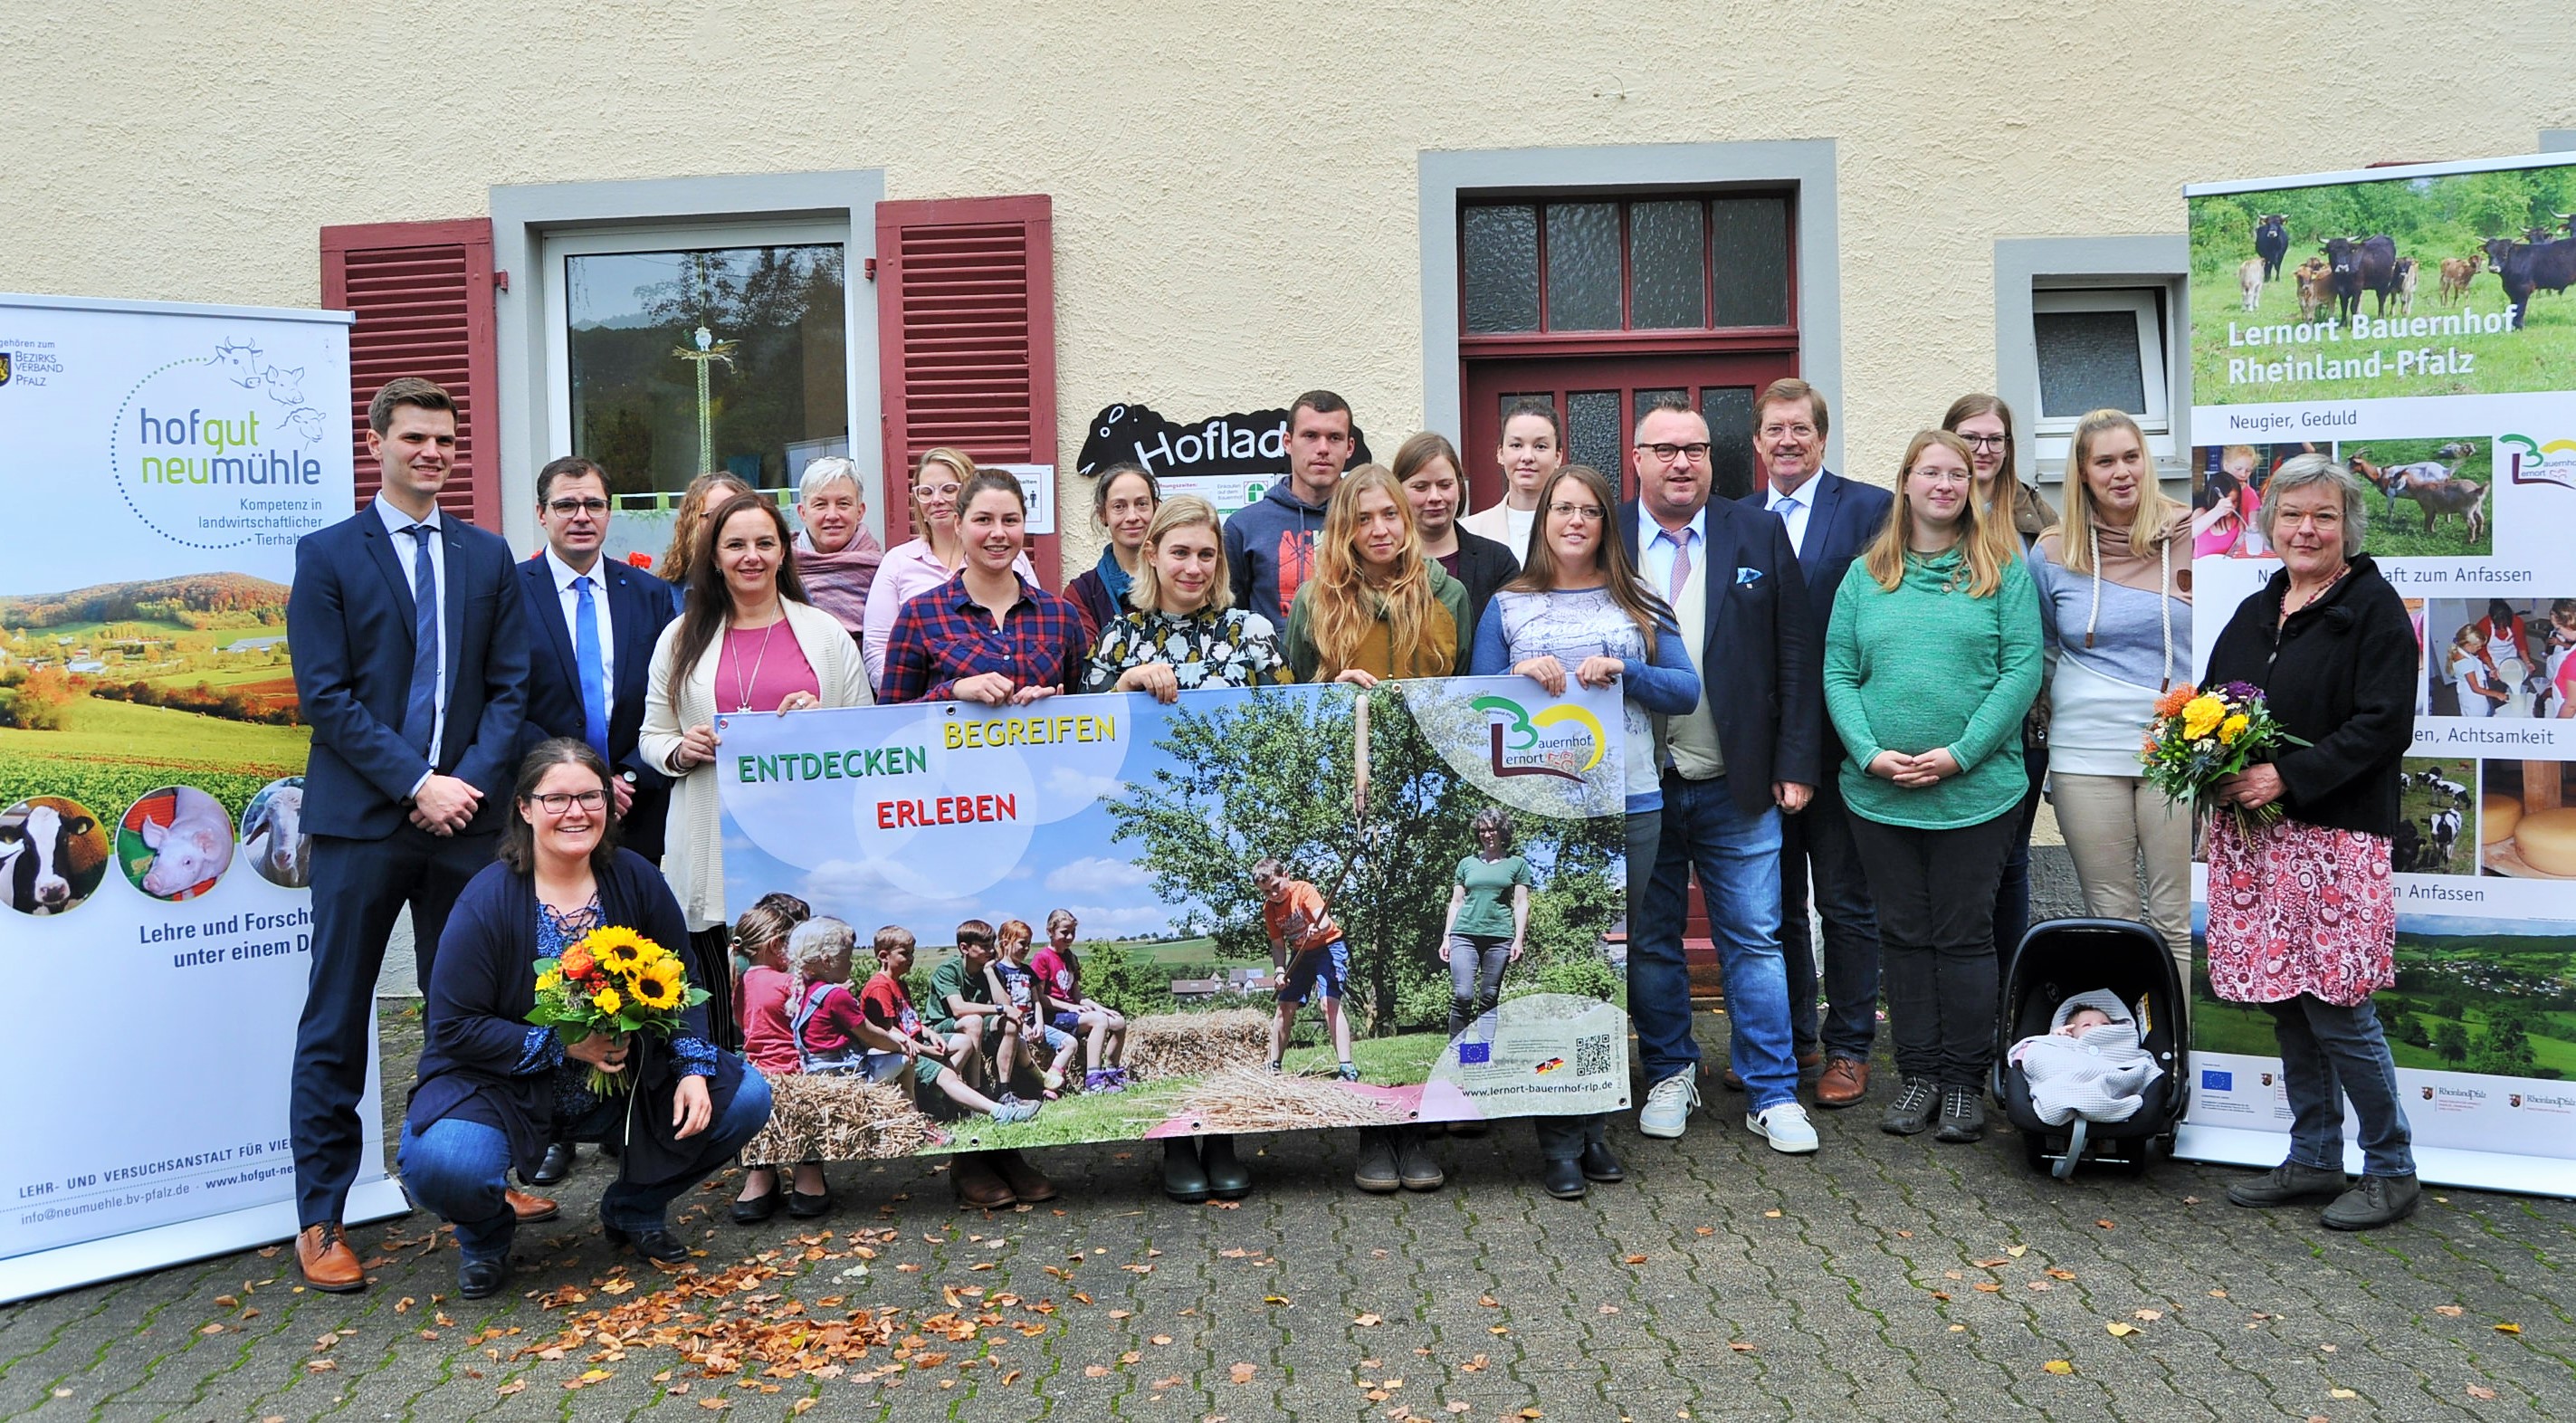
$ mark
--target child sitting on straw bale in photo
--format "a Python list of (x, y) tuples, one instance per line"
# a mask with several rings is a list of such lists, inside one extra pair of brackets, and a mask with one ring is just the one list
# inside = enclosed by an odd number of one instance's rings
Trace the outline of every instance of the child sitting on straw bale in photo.
[(917, 1098), (920, 1087), (933, 1087), (956, 1105), (1004, 1123), (1024, 1121), (1038, 1115), (1036, 1104), (993, 1101), (966, 1083), (944, 1058), (953, 1049), (926, 1031), (900, 981), (911, 965), (916, 942), (908, 931), (892, 925), (878, 931), (873, 945), (880, 968), (856, 994), (848, 986), (856, 933), (842, 921), (822, 917), (799, 927), (790, 947), (797, 974), (796, 1012), (792, 1024), (803, 1074), (847, 1073), (867, 1082), (907, 1086)]
[[(811, 915), (804, 902), (788, 895), (771, 895), (740, 917), (734, 929), (734, 954), (743, 966), (735, 999), (747, 1060), (771, 1081), (799, 1072), (799, 1062), (789, 1028), (789, 1000), (794, 987), (786, 954), (791, 933)], [(793, 1190), (782, 1192), (776, 1163), (749, 1155), (741, 1193), (730, 1209), (735, 1223), (752, 1224), (769, 1219), (783, 1203), (795, 1214), (814, 1214), (813, 1204), (828, 1199), (828, 1187), (818, 1161), (810, 1158), (795, 1165)]]
[(1085, 1092), (1121, 1092), (1131, 1083), (1128, 1068), (1128, 1021), (1122, 1014), (1082, 995), (1082, 964), (1074, 946), (1079, 921), (1068, 909), (1056, 908), (1047, 915), (1048, 945), (1037, 949), (1029, 962), (1056, 1007), (1050, 1025), (1073, 1035), (1086, 1050)]
[(1076, 1047), (1073, 1035), (1053, 1025), (1056, 1006), (1028, 962), (1033, 930), (1024, 920), (1008, 919), (998, 929), (998, 957), (988, 968), (996, 1002), (1002, 1005), (1012, 1030), (1004, 1039), (996, 1065), (996, 1081), (1005, 1088), (1013, 1086), (1022, 1067), (1035, 1066), (1045, 1100), (1056, 1101), (1067, 1077), (1063, 1069)]
[(953, 1047), (947, 1060), (973, 1084), (986, 1087), (1005, 1102), (1018, 1100), (1009, 1093), (1009, 1084), (993, 1078), (992, 1069), (1013, 1026), (1003, 1010), (988, 969), (996, 957), (996, 933), (989, 923), (980, 919), (963, 920), (954, 933), (955, 954), (932, 970), (930, 981), (931, 1000), (923, 1016), (932, 1030)]

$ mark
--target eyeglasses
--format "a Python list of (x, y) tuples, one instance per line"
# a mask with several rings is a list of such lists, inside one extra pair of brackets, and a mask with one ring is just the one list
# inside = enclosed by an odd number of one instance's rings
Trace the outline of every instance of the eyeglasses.
[(543, 793), (531, 798), (548, 814), (554, 816), (566, 815), (575, 805), (586, 811), (597, 811), (606, 803), (605, 791), (593, 790), (579, 793)]
[(1607, 517), (1601, 506), (1590, 504), (1580, 504), (1558, 501), (1548, 505), (1548, 512), (1555, 517), (1597, 522)]
[(547, 507), (550, 512), (560, 517), (570, 517), (581, 514), (596, 516), (606, 514), (612, 506), (605, 498), (578, 499), (563, 498), (550, 501)]
[(915, 485), (915, 494), (922, 499), (940, 498), (954, 498), (962, 489), (962, 483), (944, 483), (936, 485)]
[(2343, 514), (2333, 511), (2321, 511), (2310, 513), (2299, 513), (2283, 510), (2275, 514), (2274, 524), (2286, 524), (2292, 527), (2312, 526), (2321, 530), (2333, 530), (2343, 521)]
[(1635, 448), (1650, 455), (1659, 462), (1670, 463), (1680, 456), (1695, 463), (1706, 458), (1712, 447), (1710, 443), (1704, 441), (1683, 444), (1669, 443), (1638, 443)]
[(1977, 435), (1961, 434), (1957, 437), (1973, 450), (2002, 449), (2008, 442), (2008, 435)]

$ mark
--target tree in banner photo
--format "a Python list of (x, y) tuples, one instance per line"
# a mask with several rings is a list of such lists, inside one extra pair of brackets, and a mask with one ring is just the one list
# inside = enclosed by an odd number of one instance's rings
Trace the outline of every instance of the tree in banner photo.
[(866, 1020), (875, 1066), (782, 1089), (768, 1159), (856, 1156), (1611, 1109), (1626, 1104), (1623, 977), (1613, 954), (1626, 891), (1616, 699), (1578, 689), (1552, 699), (1523, 678), (1189, 692), (1168, 708), (1143, 695), (1065, 697), (1007, 710), (948, 704), (729, 718), (721, 729), (727, 905), (782, 891), (851, 926), (857, 950), (842, 963), (784, 964), (800, 985), (841, 972)]

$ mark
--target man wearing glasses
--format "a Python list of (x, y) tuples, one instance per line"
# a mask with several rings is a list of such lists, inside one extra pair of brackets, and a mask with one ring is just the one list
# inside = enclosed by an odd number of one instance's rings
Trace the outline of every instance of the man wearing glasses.
[[(1879, 939), (1873, 904), (1833, 774), (1845, 751), (1829, 720), (1819, 718), (1820, 773), (1810, 805), (1784, 823), (1781, 859), (1782, 939), (1798, 1063), (1802, 1070), (1824, 1067), (1815, 1092), (1818, 1106), (1842, 1109), (1866, 1096), (1878, 1001)], [(1786, 529), (1811, 597), (1811, 636), (1821, 649), (1834, 597), (1849, 567), (1885, 523), (1892, 500), (1886, 489), (1847, 480), (1822, 468), (1830, 412), (1823, 395), (1805, 382), (1792, 378), (1773, 382), (1756, 402), (1754, 447), (1761, 484), (1743, 502), (1772, 511)], [(1820, 967), (1808, 915), (1812, 879), (1813, 902), (1823, 923), (1822, 977), (1827, 1008), (1820, 1035), (1815, 1008)]]
[[(612, 511), (603, 469), (587, 458), (569, 456), (551, 461), (537, 476), (537, 506), (547, 546), (519, 567), (529, 669), (520, 753), (556, 736), (586, 741), (611, 766), (620, 845), (656, 861), (662, 854), (669, 779), (637, 750), (653, 651), (664, 625), (675, 617), (666, 584), (641, 570), (602, 555)], [(569, 1175), (576, 1152), (567, 1139), (551, 1143), (530, 1184), (551, 1186)]]
[(1730, 1063), (1751, 1094), (1746, 1126), (1783, 1153), (1814, 1152), (1818, 1135), (1797, 1098), (1788, 985), (1780, 944), (1782, 815), (1804, 807), (1822, 776), (1817, 740), (1822, 719), (1819, 649), (1802, 572), (1784, 524), (1752, 506), (1712, 500), (1709, 428), (1699, 413), (1675, 399), (1655, 406), (1639, 421), (1632, 451), (1641, 497), (1621, 508), (1618, 529), (1636, 555), (1642, 580), (1671, 606), (1702, 682), (1698, 706), (1667, 723), (1661, 754), (1663, 812), (1641, 924), (1630, 925), (1630, 1005), (1649, 1088), (1638, 1126), (1644, 1135), (1679, 1138), (1699, 1097), (1684, 934), (1689, 876), (1697, 872), (1720, 960), (1730, 1025)]

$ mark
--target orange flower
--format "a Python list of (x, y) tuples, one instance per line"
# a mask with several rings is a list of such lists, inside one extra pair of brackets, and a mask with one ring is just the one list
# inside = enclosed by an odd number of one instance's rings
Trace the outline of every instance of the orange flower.
[(2173, 716), (2198, 695), (2198, 688), (2190, 686), (2182, 686), (2171, 689), (2154, 704), (2154, 712), (2157, 717), (2164, 718)]
[(596, 972), (597, 965), (591, 953), (586, 949), (576, 946), (565, 953), (560, 962), (562, 971), (568, 976), (575, 978), (587, 977)]

